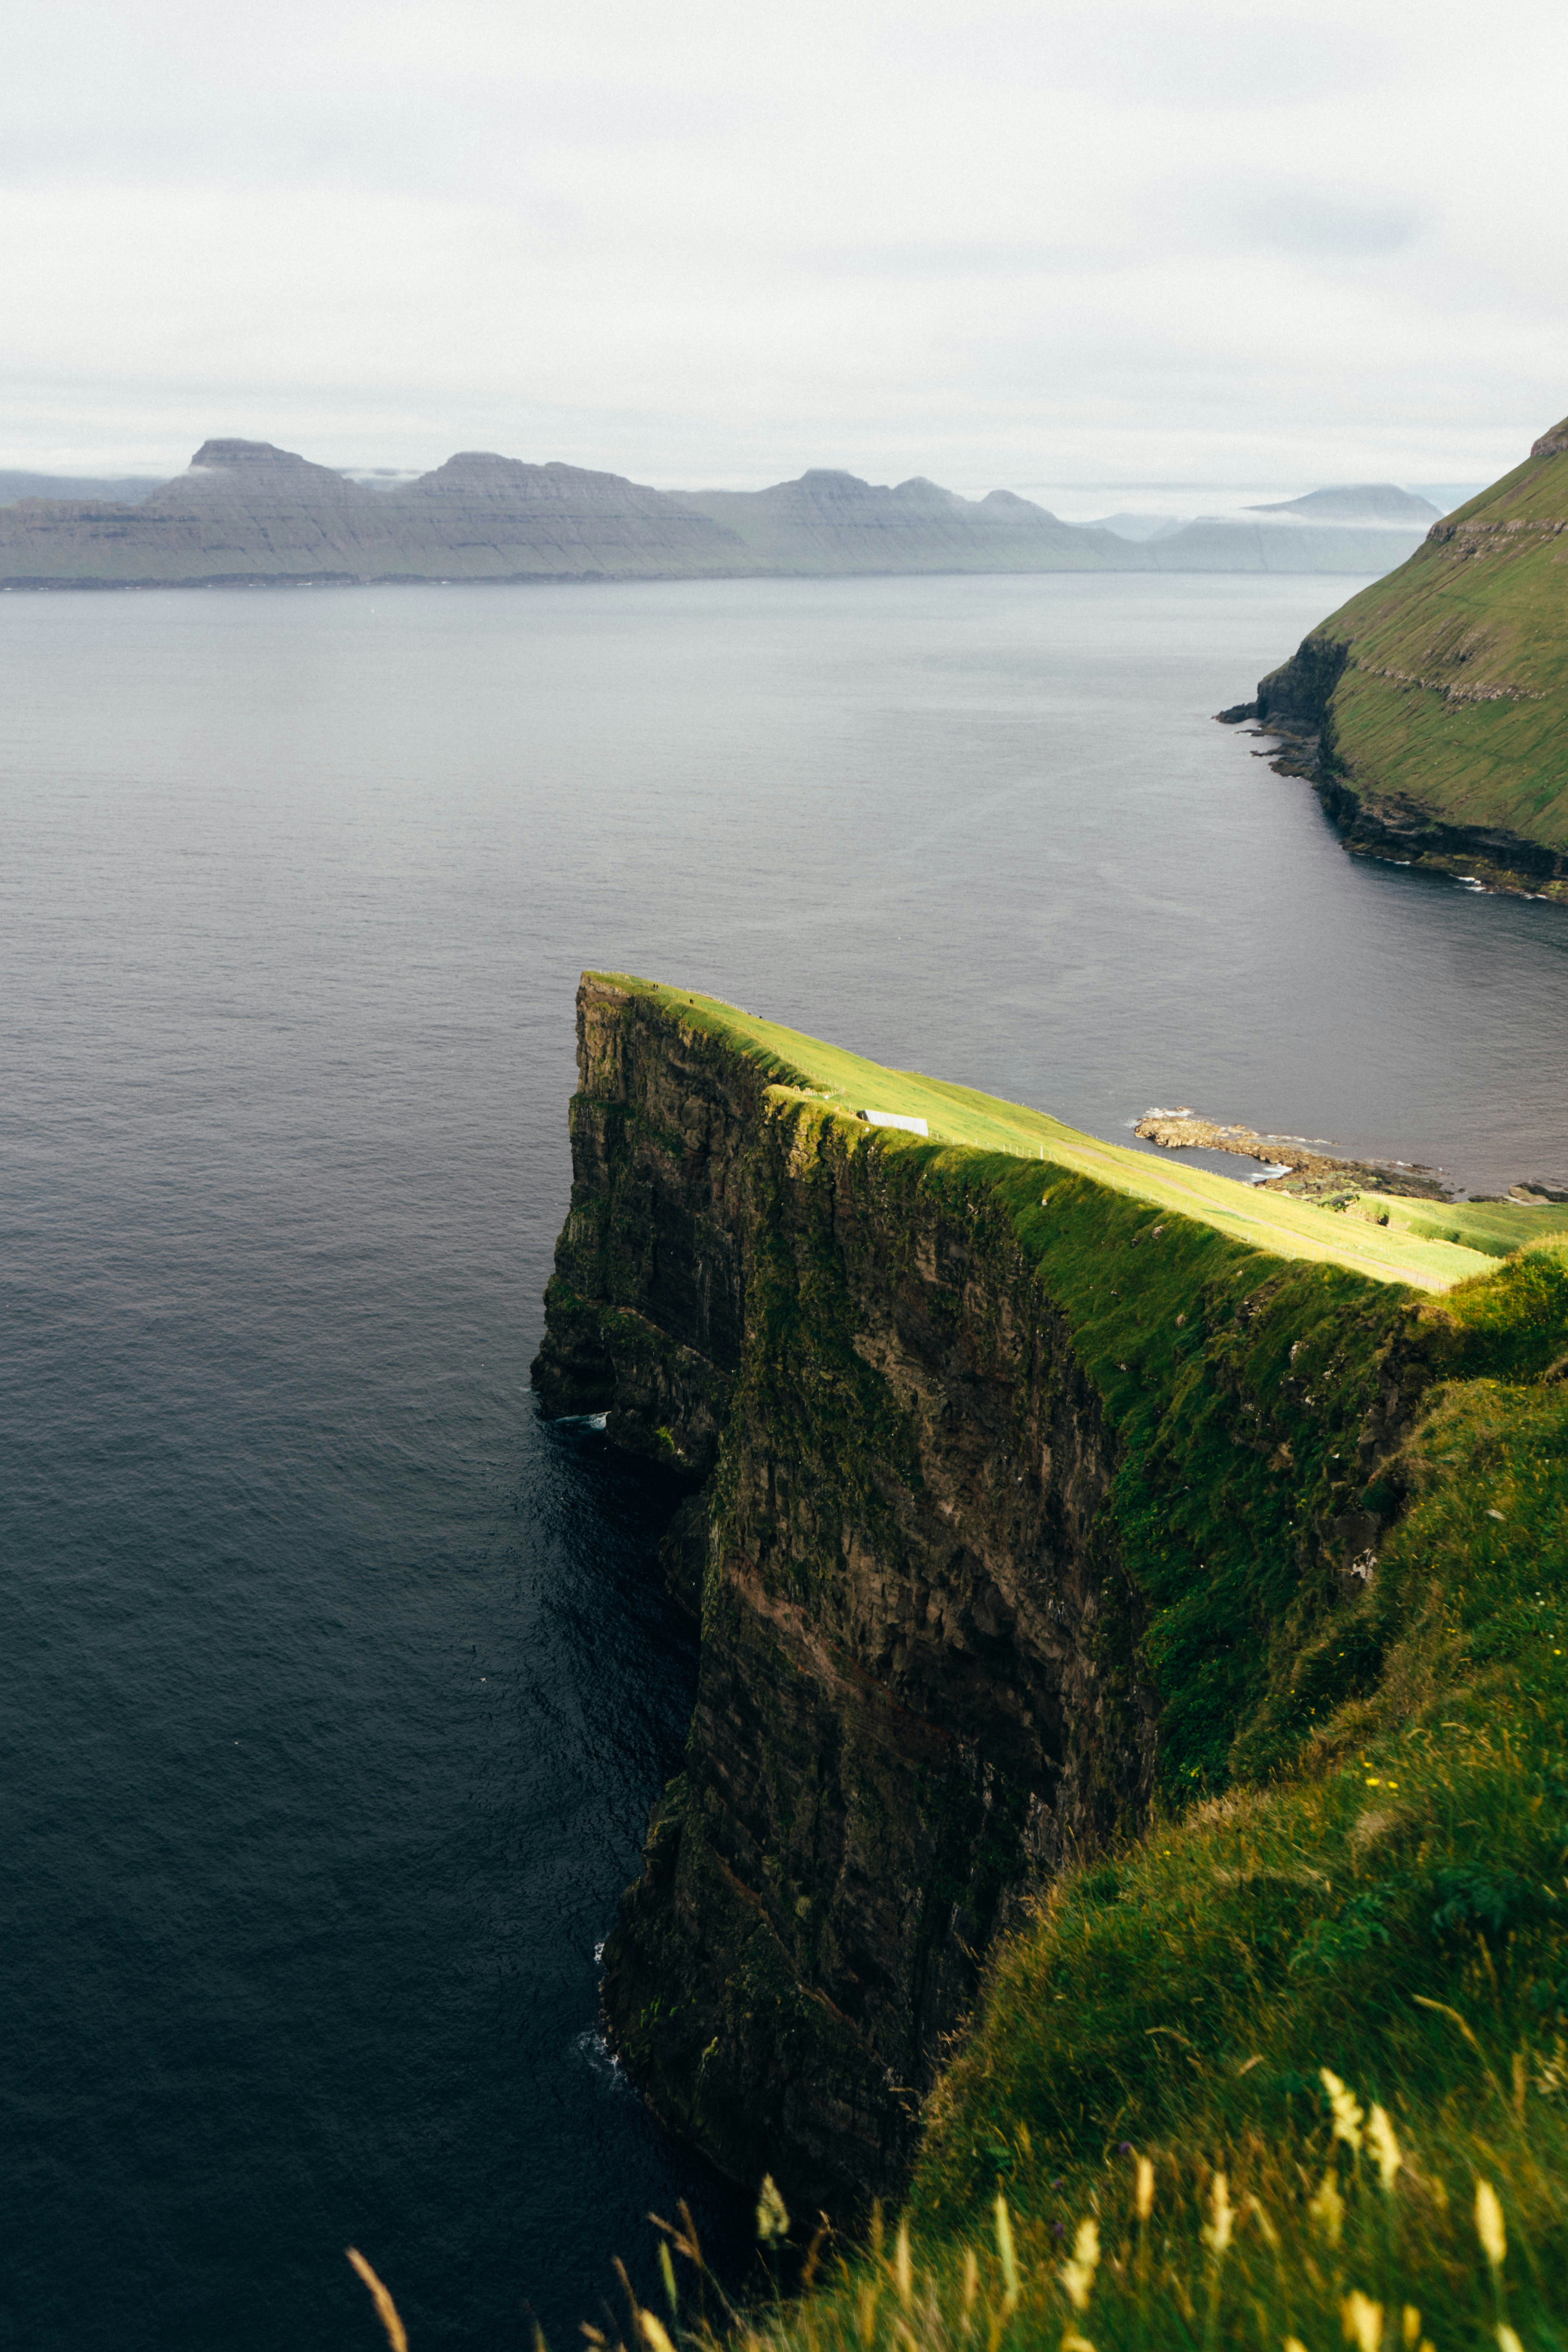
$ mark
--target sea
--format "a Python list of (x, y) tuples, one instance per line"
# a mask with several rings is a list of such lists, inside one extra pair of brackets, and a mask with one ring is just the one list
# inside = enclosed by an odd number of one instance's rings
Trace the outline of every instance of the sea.
[(343, 2249), (360, 2247), (394, 2292), (417, 2352), (563, 2352), (619, 2308), (616, 2258), (653, 2294), (654, 2213), (687, 2200), (721, 2284), (744, 2284), (752, 2197), (666, 2139), (599, 2037), (597, 1959), (658, 1788), (679, 1767), (696, 1669), (694, 1636), (662, 1593), (654, 1554), (673, 1493), (587, 1423), (542, 1423), (527, 1384), (553, 1240), (568, 1201), (574, 984), (584, 965), (633, 971), (712, 993), (867, 1053), (1030, 1102), (1116, 1141), (1155, 1103), (1436, 1166), (1483, 1191), (1567, 1169), (1568, 911), (1345, 856), (1307, 785), (1275, 775), (1256, 739), (1212, 721), (1288, 653), (1347, 580), (1058, 576), (0, 596), (0, 1849), (6, 1898), (0, 1937), (0, 2343), (36, 2352), (326, 2352), (382, 2340)]

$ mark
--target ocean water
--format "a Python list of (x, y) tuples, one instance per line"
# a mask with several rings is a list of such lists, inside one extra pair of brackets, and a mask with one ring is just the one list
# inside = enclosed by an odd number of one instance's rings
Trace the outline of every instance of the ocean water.
[(560, 2352), (610, 2290), (616, 2252), (648, 2274), (647, 2210), (689, 2195), (723, 2262), (740, 2263), (745, 2203), (664, 2139), (596, 2042), (595, 1957), (659, 1784), (677, 1767), (695, 1658), (653, 1568), (668, 1492), (586, 1427), (540, 1425), (526, 1389), (551, 1246), (566, 1201), (573, 987), (583, 964), (628, 967), (708, 990), (869, 1053), (1038, 1103), (1110, 1137), (1158, 1100), (1446, 1167), (1472, 1189), (1563, 1171), (1568, 914), (1346, 858), (1311, 797), (1208, 718), (1291, 648), (1326, 601), (1312, 581), (1049, 578), (0, 598), (0, 1843), (8, 1899), (0, 1948), (1, 2342), (20, 2346), (336, 2347), (380, 2340), (341, 2250), (359, 2243), (395, 2288), (419, 2352), (530, 2345), (535, 2314)]

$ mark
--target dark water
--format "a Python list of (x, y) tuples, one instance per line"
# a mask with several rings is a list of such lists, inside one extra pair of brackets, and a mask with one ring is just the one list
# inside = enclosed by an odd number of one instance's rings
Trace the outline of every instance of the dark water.
[(1053, 579), (0, 599), (0, 981), (6, 1055), (0, 1105), (0, 1752), (4, 1768), (0, 2340), (20, 2346), (318, 2347), (378, 2340), (340, 2249), (358, 2242), (394, 2282), (421, 2351), (527, 2344), (530, 2304), (565, 2347), (622, 2251), (647, 2257), (643, 2210), (689, 2192), (722, 2242), (735, 2204), (664, 2143), (595, 2046), (595, 1958), (657, 1788), (677, 1761), (694, 1658), (651, 1573), (665, 1496), (585, 1430), (538, 1427), (525, 1389), (550, 1246), (565, 1201), (572, 987), (582, 963), (626, 965), (704, 987), (869, 1052), (1041, 1103), (1101, 1133), (1171, 1099), (1450, 1167), (1476, 1186), (1563, 1169), (1568, 916), (1346, 860), (1310, 798), (1208, 720), (1319, 617), (1324, 590), (1310, 582)]

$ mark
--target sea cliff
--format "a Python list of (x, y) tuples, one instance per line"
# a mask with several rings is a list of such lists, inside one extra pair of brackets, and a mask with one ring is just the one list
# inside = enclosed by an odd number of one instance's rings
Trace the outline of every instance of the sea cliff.
[(1568, 685), (1563, 656), (1568, 602), (1563, 548), (1568, 524), (1568, 424), (1540, 436), (1524, 463), (1433, 528), (1407, 562), (1360, 593), (1311, 632), (1290, 658), (1258, 682), (1256, 699), (1219, 715), (1232, 723), (1248, 718), (1281, 739), (1280, 771), (1310, 777), (1351, 851), (1465, 877), (1498, 890), (1568, 901), (1568, 763), (1563, 748)]
[[(700, 1595), (702, 1663), (686, 1765), (654, 1815), (644, 1867), (606, 1948), (605, 2012), (616, 2046), (661, 2116), (738, 2179), (772, 2169), (791, 2197), (843, 2213), (900, 2184), (944, 2051), (973, 2005), (989, 1950), (1067, 1865), (1134, 1837), (1152, 1810), (1278, 1767), (1309, 1732), (1298, 1664), (1357, 1594), (1398, 1494), (1383, 1477), (1437, 1363), (1415, 1298), (1489, 1263), (1468, 1248), (1342, 1220), (1210, 1178), (1178, 1177), (1011, 1107), (863, 1064), (707, 1000), (613, 975), (586, 975), (578, 998), (579, 1090), (571, 1108), (574, 1182), (533, 1378), (545, 1412), (607, 1412), (610, 1436), (704, 1482), (668, 1554)], [(931, 1140), (871, 1129), (853, 1115), (868, 1104), (931, 1113)], [(1365, 1668), (1360, 1654), (1320, 1670), (1313, 1706)]]

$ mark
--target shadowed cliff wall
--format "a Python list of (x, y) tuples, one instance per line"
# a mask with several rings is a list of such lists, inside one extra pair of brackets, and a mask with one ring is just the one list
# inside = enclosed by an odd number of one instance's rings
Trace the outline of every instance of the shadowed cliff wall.
[(995, 1937), (1061, 1862), (1142, 1827), (1153, 1797), (1264, 1768), (1302, 1731), (1292, 1666), (1395, 1501), (1373, 1477), (1427, 1377), (1405, 1292), (1331, 1267), (1288, 1265), (1052, 1166), (870, 1131), (726, 1034), (711, 1003), (590, 974), (578, 997), (580, 1089), (571, 1109), (574, 1182), (533, 1377), (546, 1412), (607, 1410), (612, 1436), (707, 1480), (673, 1555), (701, 1572), (702, 1664), (686, 1767), (655, 1814), (644, 1869), (606, 1950), (605, 2011), (617, 2048), (663, 2117), (741, 2179), (772, 2168), (794, 2200), (843, 2210), (898, 2186), (911, 2156), (919, 2107)]

